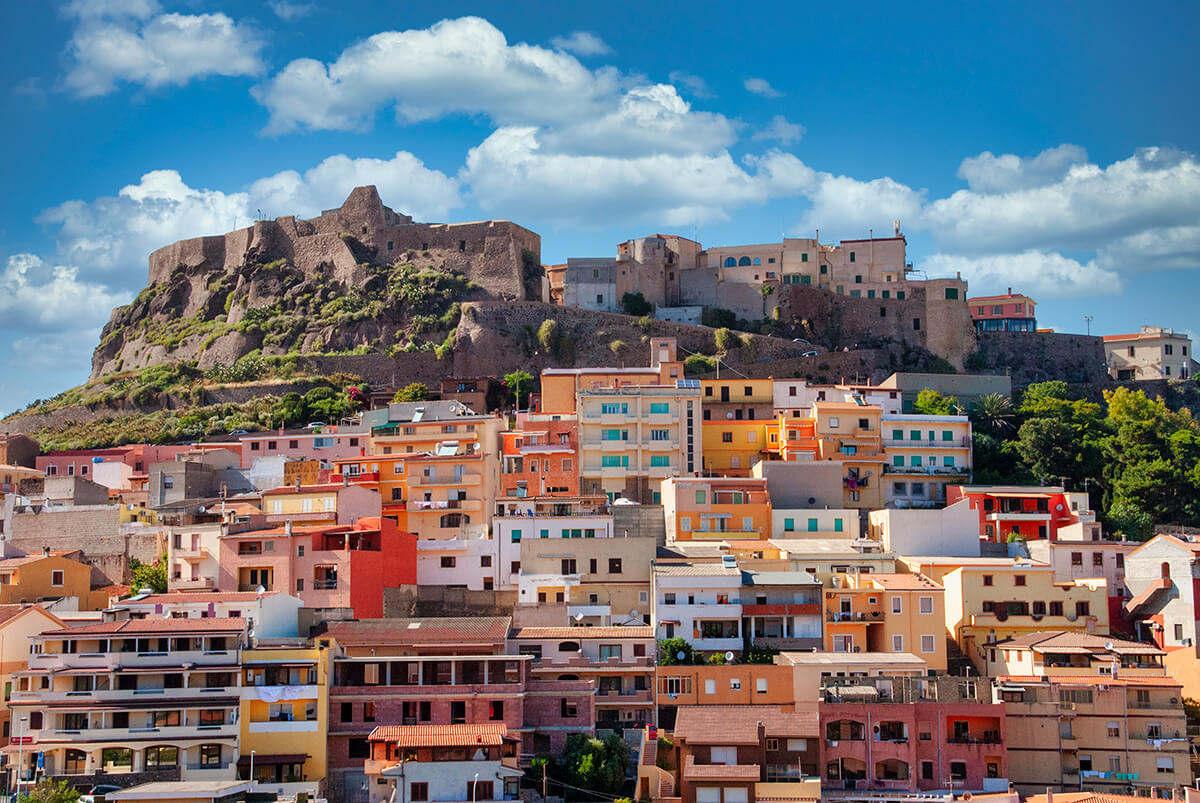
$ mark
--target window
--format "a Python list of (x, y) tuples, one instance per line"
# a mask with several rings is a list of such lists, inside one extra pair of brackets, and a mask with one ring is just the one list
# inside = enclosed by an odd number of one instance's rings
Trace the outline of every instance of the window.
[(492, 565), (492, 556), (488, 555), (484, 555), (480, 557), (480, 564), (481, 568), (490, 568)]
[(502, 721), (504, 718), (504, 702), (501, 700), (490, 701), (489, 708), (489, 720), (498, 721)]
[(784, 532), (792, 532), (795, 530), (794, 519), (792, 518), (784, 518)]
[(982, 585), (986, 587), (993, 586), (993, 579), (994, 579), (992, 575), (983, 575), (982, 579), (983, 581)]
[(934, 653), (936, 649), (935, 635), (925, 634), (921, 636), (921, 653)]
[(706, 504), (706, 491), (702, 490), (695, 490), (695, 504), (702, 505)]
[(224, 724), (225, 720), (225, 713), (223, 709), (202, 709), (199, 713), (199, 725), (204, 726), (216, 726)]
[(440, 558), (440, 568), (456, 568), (456, 556), (444, 556)]
[(424, 803), (429, 800), (428, 793), (428, 782), (413, 782), (410, 784), (409, 799), (415, 803)]
[(1158, 757), (1156, 762), (1157, 766), (1157, 772), (1163, 774), (1174, 773), (1174, 764), (1173, 757)]
[(741, 683), (740, 678), (731, 678), (729, 682), (730, 688), (732, 690), (737, 691), (741, 689)]
[(561, 574), (566, 575), (577, 574), (577, 566), (576, 559), (572, 558), (565, 558), (560, 561)]
[(1071, 566), (1082, 566), (1082, 552), (1071, 552)]
[(180, 711), (157, 711), (153, 713), (153, 727), (174, 727), (180, 725)]
[(1107, 735), (1111, 738), (1120, 738), (1120, 723), (1116, 721), (1109, 721), (1107, 724)]
[(1014, 575), (1014, 585), (1018, 587), (1022, 587), (1026, 586), (1026, 577), (1023, 575)]
[(919, 612), (922, 614), (932, 614), (934, 609), (932, 597), (923, 597), (925, 596), (919, 598)]
[(561, 698), (560, 703), (560, 716), (563, 718), (575, 718), (577, 715), (576, 701), (568, 698)]
[(610, 574), (622, 574), (622, 558), (610, 558), (608, 562), (608, 570)]
[(732, 432), (724, 431), (721, 435), (722, 443), (733, 443), (733, 436)]
[(834, 429), (839, 428), (840, 424), (840, 419), (837, 417), (831, 417), (828, 419), (829, 427)]
[(950, 771), (952, 780), (959, 781), (965, 781), (967, 774), (966, 763), (961, 761), (950, 761)]
[(919, 331), (921, 327), (920, 326), (920, 318), (913, 318), (913, 328), (915, 331)]
[(53, 570), (51, 573), (51, 586), (64, 586), (64, 570)]
[(755, 689), (757, 694), (766, 694), (768, 690), (768, 683), (767, 678), (757, 678), (755, 682)]
[(1054, 616), (1063, 616), (1063, 601), (1049, 601), (1049, 615)]
[(1183, 637), (1183, 625), (1178, 623), (1174, 624), (1174, 637), (1176, 641), (1182, 641)]
[(903, 641), (903, 636), (899, 634), (894, 634), (892, 637), (892, 648), (893, 652), (901, 652), (904, 650)]
[(1094, 567), (1104, 567), (1104, 556), (1102, 552), (1093, 552), (1093, 558), (1092, 563)]
[(902, 598), (898, 596), (893, 596), (891, 599), (891, 610), (893, 614), (902, 614)]
[(849, 260), (852, 264), (856, 262), (856, 254), (854, 251), (850, 251), (852, 252), (849, 252)]
[(1075, 607), (1076, 616), (1086, 616), (1090, 615), (1090, 603), (1087, 601), (1077, 601)]

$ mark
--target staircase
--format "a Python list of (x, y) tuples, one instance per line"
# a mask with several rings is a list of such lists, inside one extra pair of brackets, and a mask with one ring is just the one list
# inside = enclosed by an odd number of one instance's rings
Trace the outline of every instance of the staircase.
[(668, 798), (675, 797), (674, 777), (669, 774), (665, 774), (660, 780), (658, 798)]
[(952, 638), (947, 637), (946, 641), (947, 661), (947, 672), (951, 675), (964, 676), (968, 674), (978, 674), (972, 662), (962, 651), (956, 641)]
[(657, 739), (650, 739), (646, 737), (644, 743), (641, 753), (640, 764), (648, 766), (655, 766), (657, 763), (657, 748), (658, 744)]

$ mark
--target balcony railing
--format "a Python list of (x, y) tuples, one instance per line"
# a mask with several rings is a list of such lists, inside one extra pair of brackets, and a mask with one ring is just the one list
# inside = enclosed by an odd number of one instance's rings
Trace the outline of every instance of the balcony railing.
[(335, 578), (331, 579), (315, 579), (313, 582), (313, 590), (336, 590), (338, 587), (338, 580)]

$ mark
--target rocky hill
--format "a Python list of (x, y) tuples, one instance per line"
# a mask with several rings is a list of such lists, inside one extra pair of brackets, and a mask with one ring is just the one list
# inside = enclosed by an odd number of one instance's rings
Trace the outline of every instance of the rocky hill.
[(171, 362), (194, 361), (201, 370), (232, 363), (249, 354), (275, 355), (354, 351), (396, 352), (429, 349), (444, 342), (456, 326), (461, 302), (479, 299), (516, 300), (541, 297), (540, 237), (508, 221), (455, 224), (421, 224), (384, 206), (374, 186), (356, 188), (342, 206), (307, 221), (288, 217), (254, 222), (253, 226), (219, 236), (184, 240), (155, 251), (149, 259), (149, 284), (131, 304), (115, 310), (93, 355), (92, 382), (113, 373)]

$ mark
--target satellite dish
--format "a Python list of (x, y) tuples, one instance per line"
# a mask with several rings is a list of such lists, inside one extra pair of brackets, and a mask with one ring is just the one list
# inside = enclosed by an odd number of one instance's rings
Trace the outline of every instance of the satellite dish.
[(638, 617), (639, 613), (637, 609), (631, 609), (630, 613), (629, 614), (630, 617)]
[(266, 590), (264, 586), (260, 585), (256, 588), (256, 592), (259, 596), (260, 595), (264, 594)]
[(577, 622), (581, 622), (585, 616), (581, 613), (583, 612), (578, 612), (574, 617)]
[(725, 654), (725, 658), (727, 662), (732, 662), (734, 658), (734, 653), (731, 651), (727, 651)]
[(682, 661), (686, 657), (686, 653), (682, 650), (679, 650), (676, 655), (677, 659)]
[(205, 513), (205, 509), (206, 510), (204, 506), (199, 506), (198, 509), (198, 513), (202, 514)]
[(1112, 651), (1112, 650), (1114, 646), (1113, 642), (1111, 640), (1107, 641), (1106, 641), (1104, 646), (1107, 651)]

